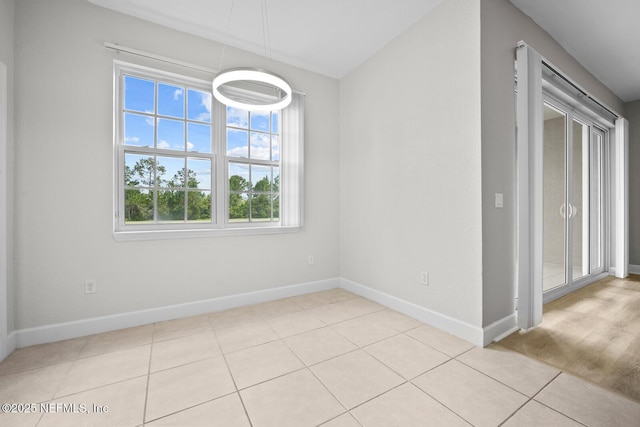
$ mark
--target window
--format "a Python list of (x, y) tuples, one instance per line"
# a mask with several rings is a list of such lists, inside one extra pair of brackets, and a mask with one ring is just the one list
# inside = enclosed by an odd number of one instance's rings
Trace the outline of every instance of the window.
[(302, 96), (297, 95), (290, 106), (280, 111), (246, 111), (221, 105), (212, 96), (210, 83), (120, 62), (115, 62), (115, 203), (114, 228), (116, 240), (200, 236), (222, 234), (267, 233), (295, 230), (302, 225), (302, 185), (303, 107)]

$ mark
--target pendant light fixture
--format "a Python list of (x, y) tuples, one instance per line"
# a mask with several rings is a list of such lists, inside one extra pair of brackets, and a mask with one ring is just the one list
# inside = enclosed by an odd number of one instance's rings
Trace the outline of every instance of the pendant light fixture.
[[(283, 109), (291, 103), (292, 87), (280, 76), (262, 69), (243, 67), (223, 70), (212, 80), (213, 96), (220, 102), (228, 106), (246, 110), (258, 110), (262, 111)], [(271, 58), (271, 51), (266, 0), (261, 0), (262, 27), (265, 50), (265, 56)], [(265, 96), (243, 96), (241, 91), (236, 90), (248, 87), (248, 86), (259, 87), (259, 93)], [(227, 34), (233, 8), (234, 1), (232, 3), (227, 30)], [(224, 54), (224, 45), (221, 60)]]

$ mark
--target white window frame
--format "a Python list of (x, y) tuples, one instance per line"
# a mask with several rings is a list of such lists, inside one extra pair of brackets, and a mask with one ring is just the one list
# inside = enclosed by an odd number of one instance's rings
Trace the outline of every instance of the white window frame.
[[(124, 91), (123, 76), (127, 75), (184, 86), (211, 93), (211, 83), (207, 81), (121, 61), (114, 61), (114, 201), (113, 234), (116, 241), (141, 240), (150, 240), (257, 234), (274, 234), (298, 231), (303, 225), (303, 212), (304, 164), (303, 160), (304, 134), (304, 95), (294, 93), (291, 105), (279, 112), (280, 120), (279, 128), (280, 160), (280, 192), (279, 221), (263, 222), (229, 222), (228, 217), (229, 184), (228, 175), (228, 163), (230, 158), (226, 156), (226, 108), (212, 96), (212, 150), (211, 154), (185, 153), (187, 157), (206, 157), (212, 160), (212, 193), (214, 202), (212, 208), (212, 223), (198, 223), (124, 224), (124, 166), (125, 154), (123, 112), (124, 108)], [(170, 154), (157, 148), (146, 148), (134, 147), (134, 151), (163, 155)], [(260, 163), (250, 159), (244, 159), (249, 163)]]

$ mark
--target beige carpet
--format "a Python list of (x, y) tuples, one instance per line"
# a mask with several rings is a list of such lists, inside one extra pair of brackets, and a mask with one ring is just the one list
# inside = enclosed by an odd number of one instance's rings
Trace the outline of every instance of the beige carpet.
[(519, 352), (640, 401), (640, 276), (632, 275), (626, 279), (607, 278), (545, 305), (542, 324), (527, 332), (517, 332), (504, 339), (498, 344)]

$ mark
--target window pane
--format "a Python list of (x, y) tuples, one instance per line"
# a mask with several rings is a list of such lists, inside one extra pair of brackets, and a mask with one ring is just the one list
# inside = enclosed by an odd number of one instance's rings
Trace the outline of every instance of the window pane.
[(279, 144), (279, 140), (278, 136), (274, 135), (273, 134), (271, 138), (272, 146), (272, 160), (274, 161), (278, 161), (280, 160), (279, 151), (280, 146)]
[(251, 130), (258, 130), (262, 131), (269, 132), (270, 119), (270, 115), (269, 111), (251, 111)]
[(185, 160), (184, 158), (169, 157), (162, 157), (158, 156), (157, 160), (158, 164), (157, 169), (157, 176), (160, 187), (169, 187), (173, 188), (177, 187), (184, 188), (185, 186), (184, 172)]
[(228, 126), (243, 128), (248, 128), (248, 112), (244, 110), (239, 109), (232, 107), (227, 107), (226, 111), (227, 125)]
[(157, 148), (164, 149), (168, 149), (184, 151), (185, 147), (184, 146), (185, 141), (184, 134), (184, 122), (175, 120), (165, 119), (158, 118), (158, 137)]
[(275, 194), (274, 196), (273, 194), (273, 220), (275, 221), (279, 221), (279, 194)]
[(158, 221), (184, 221), (185, 209), (185, 195), (184, 191), (173, 191), (169, 190), (167, 191), (159, 191), (157, 204), (158, 206)]
[(274, 133), (279, 133), (279, 114), (277, 111), (273, 111), (275, 112), (272, 112), (272, 125), (271, 132)]
[(134, 186), (153, 187), (155, 182), (154, 178), (155, 174), (155, 159), (151, 156), (147, 156), (125, 153), (125, 186)]
[(153, 222), (153, 191), (136, 189), (134, 190), (125, 190), (125, 202), (124, 219), (125, 223), (132, 223)]
[(249, 208), (248, 195), (245, 193), (230, 193), (229, 198), (229, 222), (249, 222)]
[(257, 194), (253, 196), (251, 204), (251, 217), (252, 221), (270, 221), (272, 209), (271, 208), (271, 198), (270, 194)]
[(211, 153), (211, 126), (202, 124), (192, 123), (187, 124), (188, 131), (187, 150), (192, 152)]
[(254, 192), (271, 192), (271, 166), (265, 166), (251, 165), (251, 178)]
[(207, 191), (200, 192), (196, 191), (189, 191), (188, 196), (187, 209), (188, 221), (197, 222), (210, 222), (212, 218), (212, 199), (211, 192)]
[(273, 173), (272, 192), (274, 193), (278, 193), (279, 191), (280, 180), (279, 171), (279, 167), (273, 167), (272, 175)]
[(227, 155), (231, 157), (249, 158), (248, 147), (248, 132), (243, 130), (227, 129)]
[(127, 110), (131, 110), (150, 113), (154, 113), (155, 109), (155, 83), (152, 81), (142, 79), (130, 76), (124, 76), (124, 108)]
[(160, 83), (158, 83), (158, 114), (168, 116), (179, 118), (184, 118), (184, 88), (176, 86)]
[(131, 146), (139, 146), (154, 147), (154, 121), (153, 117), (129, 113), (124, 113), (124, 144)]
[(229, 163), (229, 169), (230, 191), (248, 191), (249, 187), (249, 166), (244, 164), (233, 163)]
[(187, 118), (190, 120), (200, 121), (210, 123), (211, 121), (211, 95), (210, 93), (189, 89), (188, 92), (188, 106), (187, 104), (188, 113)]
[(269, 160), (271, 156), (270, 149), (270, 135), (267, 133), (251, 132), (250, 136), (251, 140), (250, 141), (251, 145), (250, 150), (250, 156), (252, 159)]
[(211, 166), (211, 161), (207, 159), (197, 159), (189, 158), (187, 162), (188, 184), (188, 188), (192, 188), (211, 189), (211, 179), (212, 175)]

